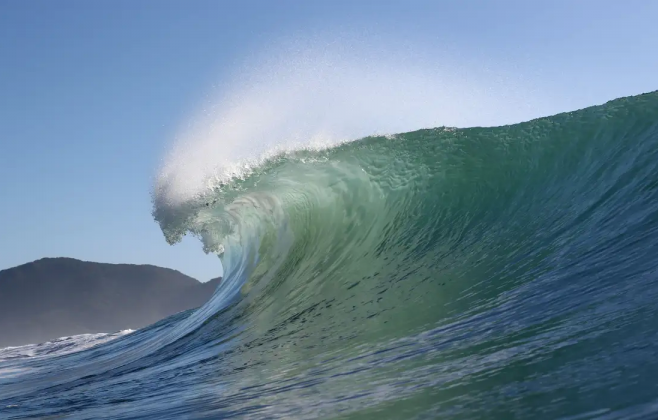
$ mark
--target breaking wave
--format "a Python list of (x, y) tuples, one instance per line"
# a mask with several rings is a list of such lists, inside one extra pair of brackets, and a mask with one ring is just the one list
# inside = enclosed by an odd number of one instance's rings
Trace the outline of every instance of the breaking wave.
[[(370, 130), (374, 120), (341, 133), (315, 128), (351, 122), (349, 112), (334, 121), (321, 120), (327, 105), (328, 88), (311, 101), (301, 103), (313, 125), (288, 124), (288, 110), (301, 104), (250, 101), (233, 103), (223, 119), (207, 128), (197, 144), (181, 142), (164, 166), (155, 187), (153, 215), (171, 244), (192, 233), (223, 260), (224, 280), (208, 304), (85, 351), (53, 357), (1, 361), (0, 368), (14, 374), (0, 378), (0, 402), (12, 418), (65, 415), (75, 418), (225, 418), (307, 418), (322, 417), (387, 418), (552, 418), (572, 416), (614, 418), (656, 415), (658, 330), (655, 324), (658, 290), (658, 92), (618, 99), (603, 105), (506, 126), (457, 129), (442, 127), (390, 135), (399, 120), (375, 134), (352, 141), (351, 133)], [(377, 102), (377, 95), (364, 98), (356, 85), (353, 92), (364, 108)], [(427, 124), (431, 111), (408, 124)], [(240, 118), (246, 108), (263, 120)], [(373, 87), (382, 82), (374, 75)]]

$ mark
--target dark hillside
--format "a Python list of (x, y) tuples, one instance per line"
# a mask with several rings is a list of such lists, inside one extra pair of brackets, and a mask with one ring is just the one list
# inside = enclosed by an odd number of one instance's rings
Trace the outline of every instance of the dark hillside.
[(221, 279), (214, 279), (207, 283), (202, 283), (175, 270), (146, 265), (111, 264), (86, 262), (68, 258), (46, 258), (30, 263), (0, 271), (0, 348), (31, 343), (37, 343), (60, 337), (86, 333), (113, 332), (130, 328), (135, 329), (143, 327), (175, 313), (200, 306), (210, 298)]

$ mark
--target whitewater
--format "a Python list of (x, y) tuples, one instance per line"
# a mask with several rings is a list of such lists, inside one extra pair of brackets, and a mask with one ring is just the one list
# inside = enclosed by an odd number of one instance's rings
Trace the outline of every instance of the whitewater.
[(653, 418), (658, 416), (657, 358), (658, 244), (658, 91), (624, 98), (575, 111), (531, 119), (544, 110), (530, 91), (507, 84), (477, 83), (458, 72), (408, 68), (392, 60), (386, 66), (365, 56), (351, 62), (304, 60), (292, 70), (273, 62), (265, 73), (247, 74), (182, 131), (162, 165), (153, 189), (153, 215), (170, 244), (190, 234), (199, 238), (205, 251), (220, 256), (225, 278), (209, 302), (198, 309), (180, 313), (139, 331), (72, 339), (85, 344), (74, 350), (34, 353), (34, 348), (0, 350), (0, 417), (93, 419), (176, 418), (483, 418)]

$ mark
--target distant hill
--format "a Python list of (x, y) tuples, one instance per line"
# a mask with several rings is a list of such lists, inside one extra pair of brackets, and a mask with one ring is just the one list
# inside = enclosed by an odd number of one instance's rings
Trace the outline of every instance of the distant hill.
[(68, 258), (46, 258), (0, 272), (0, 348), (19, 345), (44, 342), (55, 338), (85, 333), (114, 332), (128, 328), (137, 329), (153, 323), (163, 318), (181, 311), (201, 306), (211, 297), (221, 278), (202, 283), (175, 270), (146, 265), (111, 264), (86, 262)]

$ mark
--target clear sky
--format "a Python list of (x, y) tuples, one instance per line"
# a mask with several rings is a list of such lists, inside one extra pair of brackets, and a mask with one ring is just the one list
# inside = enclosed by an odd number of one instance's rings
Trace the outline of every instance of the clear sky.
[(402, 0), (228, 1), (158, 0), (68, 1), (0, 0), (0, 270), (46, 256), (65, 256), (100, 262), (147, 263), (174, 268), (203, 281), (222, 273), (217, 257), (206, 256), (194, 238), (170, 248), (151, 216), (151, 187), (162, 158), (180, 127), (228, 75), (234, 73), (250, 54), (257, 54), (282, 39), (300, 38), (316, 33), (362, 33), (385, 44), (393, 38), (407, 45), (422, 44), (427, 51), (447, 50), (471, 63), (486, 63), (505, 68), (527, 85), (552, 94), (552, 109), (563, 111), (603, 102), (614, 98), (658, 89), (658, 2), (643, 0), (609, 1), (420, 1)]

